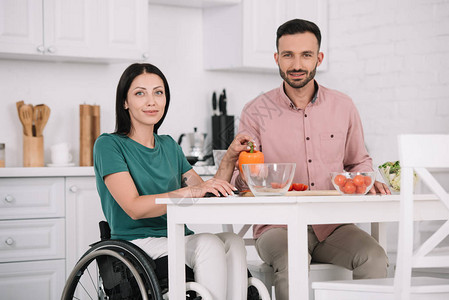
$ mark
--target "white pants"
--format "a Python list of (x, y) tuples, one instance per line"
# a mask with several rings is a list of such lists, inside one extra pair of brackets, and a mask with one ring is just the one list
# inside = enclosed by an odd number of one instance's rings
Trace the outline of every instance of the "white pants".
[[(194, 270), (195, 281), (207, 288), (212, 295), (214, 300), (228, 300), (247, 299), (247, 274), (246, 251), (243, 239), (234, 233), (222, 233), (216, 234), (204, 233), (185, 236), (186, 248), (186, 264)], [(149, 238), (133, 240), (132, 242), (147, 252), (153, 260), (168, 254), (167, 243), (167, 238), (163, 237), (161, 238)]]

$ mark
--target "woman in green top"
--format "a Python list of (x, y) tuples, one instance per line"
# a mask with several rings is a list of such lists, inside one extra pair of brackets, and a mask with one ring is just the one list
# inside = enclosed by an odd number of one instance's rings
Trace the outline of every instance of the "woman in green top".
[[(103, 212), (111, 228), (111, 236), (115, 239), (129, 240), (143, 249), (154, 259), (167, 255), (167, 210), (166, 205), (155, 204), (155, 198), (165, 198), (202, 197), (208, 192), (218, 195), (232, 195), (235, 188), (229, 183), (240, 152), (246, 150), (250, 137), (242, 135), (236, 137), (230, 146), (221, 163), (214, 178), (204, 182), (192, 168), (185, 157), (180, 146), (169, 135), (158, 135), (157, 131), (166, 116), (170, 101), (170, 93), (168, 83), (162, 72), (156, 67), (150, 64), (133, 64), (124, 71), (118, 84), (116, 98), (116, 128), (114, 133), (101, 135), (97, 140), (94, 147), (94, 166), (98, 190), (101, 200)], [(228, 233), (212, 234), (207, 233), (195, 234), (186, 227), (186, 264), (194, 270), (196, 281), (206, 287), (211, 293), (214, 299), (246, 299), (247, 285), (246, 252), (243, 240), (235, 234)]]

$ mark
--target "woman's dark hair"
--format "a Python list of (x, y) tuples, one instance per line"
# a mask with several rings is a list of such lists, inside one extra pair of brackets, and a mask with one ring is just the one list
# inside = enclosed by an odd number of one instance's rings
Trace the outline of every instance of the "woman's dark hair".
[(277, 33), (276, 44), (276, 48), (278, 51), (279, 39), (284, 35), (293, 35), (291, 34), (310, 32), (314, 34), (317, 39), (318, 43), (318, 49), (320, 49), (321, 43), (321, 35), (319, 27), (314, 23), (306, 20), (300, 19), (295, 19), (288, 21), (283, 24), (278, 28)]
[(123, 73), (118, 83), (116, 95), (116, 122), (115, 133), (125, 135), (129, 134), (131, 129), (131, 122), (129, 112), (124, 106), (130, 86), (134, 79), (138, 76), (145, 73), (158, 75), (162, 80), (164, 84), (166, 103), (164, 112), (162, 118), (154, 126), (154, 133), (156, 133), (166, 117), (170, 102), (170, 95), (169, 86), (166, 78), (162, 72), (154, 65), (146, 63), (136, 63), (129, 66)]

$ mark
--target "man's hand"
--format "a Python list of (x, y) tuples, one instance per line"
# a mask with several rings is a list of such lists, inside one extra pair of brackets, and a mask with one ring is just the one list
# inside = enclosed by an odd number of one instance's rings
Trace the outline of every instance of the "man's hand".
[(235, 137), (233, 141), (228, 148), (223, 160), (226, 159), (233, 162), (234, 165), (238, 160), (240, 152), (244, 151), (249, 150), (248, 142), (250, 142), (254, 143), (253, 139), (249, 136), (244, 134), (240, 134)]
[(226, 152), (214, 177), (215, 178), (224, 180), (230, 182), (235, 167), (238, 162), (240, 152), (248, 150), (249, 146), (247, 145), (249, 141), (253, 142), (253, 139), (249, 136), (244, 134), (240, 134), (235, 137), (233, 141), (228, 148)]
[(386, 194), (390, 195), (391, 193), (392, 192), (388, 189), (387, 185), (381, 182), (377, 181), (375, 181), (373, 186), (368, 193), (371, 194), (381, 194), (386, 195)]

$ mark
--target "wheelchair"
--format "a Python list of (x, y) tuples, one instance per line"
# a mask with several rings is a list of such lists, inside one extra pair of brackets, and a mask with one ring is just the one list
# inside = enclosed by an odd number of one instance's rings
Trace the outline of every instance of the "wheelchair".
[[(153, 260), (141, 249), (133, 243), (122, 240), (110, 240), (110, 227), (106, 221), (99, 222), (101, 241), (92, 244), (90, 249), (81, 257), (67, 279), (62, 295), (61, 300), (82, 299), (113, 300), (168, 300), (168, 260), (167, 256)], [(193, 270), (186, 265), (186, 300), (208, 300), (212, 298), (208, 290), (194, 281)], [(253, 277), (249, 277), (248, 299), (259, 299), (259, 290), (263, 299), (267, 299), (265, 287), (261, 281)]]

